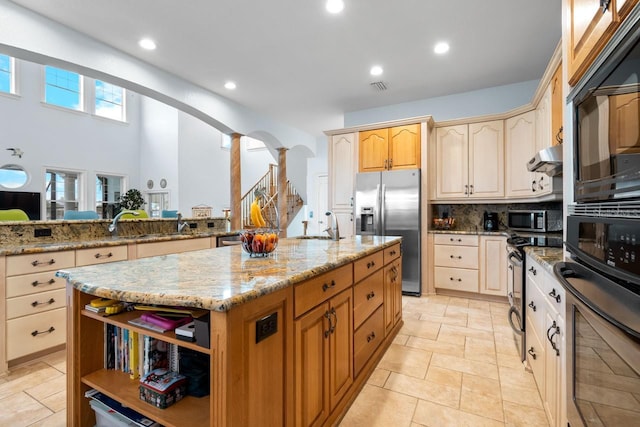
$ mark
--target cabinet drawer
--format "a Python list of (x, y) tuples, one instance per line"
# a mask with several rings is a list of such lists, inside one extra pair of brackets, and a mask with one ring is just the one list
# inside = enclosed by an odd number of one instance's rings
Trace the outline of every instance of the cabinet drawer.
[(384, 251), (379, 251), (371, 255), (365, 257), (354, 262), (354, 282), (357, 283), (365, 277), (382, 267), (384, 262)]
[(526, 311), (525, 318), (527, 322), (527, 329), (533, 327), (538, 335), (542, 337), (542, 333), (544, 325), (544, 309), (545, 299), (538, 287), (532, 284), (527, 284), (526, 293)]
[(332, 271), (311, 279), (295, 286), (294, 291), (294, 306), (295, 316), (297, 317), (330, 298), (352, 285), (353, 281), (353, 268), (352, 264), (348, 264)]
[(191, 251), (206, 249), (211, 248), (211, 242), (210, 238), (195, 238), (193, 239), (187, 239), (164, 242), (159, 242), (145, 243), (137, 245), (137, 258), (142, 258), (169, 254), (173, 254)]
[(8, 256), (6, 259), (6, 276), (34, 273), (44, 271), (54, 271), (65, 268), (73, 267), (75, 264), (75, 251), (64, 251), (62, 252), (53, 252)]
[(540, 340), (536, 333), (532, 331), (527, 331), (526, 336), (526, 355), (527, 361), (533, 372), (534, 378), (538, 386), (538, 390), (544, 390), (544, 367), (545, 359), (544, 348), (540, 342)]
[(393, 246), (385, 249), (384, 250), (384, 263), (385, 265), (397, 258), (400, 257), (401, 253), (400, 248), (400, 244), (397, 244)]
[(552, 276), (546, 272), (544, 272), (545, 278), (543, 282), (544, 286), (543, 287), (544, 296), (549, 304), (548, 305), (553, 308), (554, 314), (565, 313), (565, 291), (561, 284)]
[(434, 271), (435, 287), (440, 288), (471, 292), (479, 292), (479, 285), (478, 270), (470, 269), (453, 268), (443, 267), (435, 267)]
[(439, 245), (446, 245), (469, 246), (478, 246), (478, 236), (474, 235), (448, 234), (434, 234), (434, 244)]
[(434, 262), (436, 266), (466, 268), (473, 269), (477, 269), (479, 264), (477, 247), (463, 246), (437, 245), (434, 248)]
[(384, 339), (384, 318), (383, 307), (379, 307), (360, 327), (354, 334), (354, 374), (357, 376), (370, 357)]
[(56, 270), (47, 272), (23, 275), (8, 277), (6, 279), (6, 297), (10, 298), (18, 296), (31, 294), (58, 289), (64, 288), (66, 280), (55, 276)]
[(354, 286), (354, 328), (358, 328), (362, 322), (370, 316), (383, 301), (384, 285), (384, 277), (383, 270), (381, 269), (369, 276), (359, 283)]
[(34, 314), (59, 308), (65, 307), (66, 293), (64, 288), (31, 295), (27, 295), (9, 299), (6, 302), (6, 307), (7, 319), (11, 319), (27, 315)]
[(106, 263), (117, 261), (127, 260), (128, 256), (128, 252), (126, 244), (120, 246), (116, 246), (96, 248), (81, 249), (76, 251), (76, 266), (82, 266)]
[(54, 310), (10, 320), (7, 321), (7, 359), (10, 360), (65, 343), (66, 337), (66, 310), (64, 307)]

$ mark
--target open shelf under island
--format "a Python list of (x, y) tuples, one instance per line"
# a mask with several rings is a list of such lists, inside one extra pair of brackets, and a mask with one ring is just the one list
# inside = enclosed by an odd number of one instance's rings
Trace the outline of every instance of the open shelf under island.
[[(281, 239), (276, 252), (265, 258), (251, 258), (238, 246), (233, 246), (62, 270), (56, 274), (67, 279), (68, 332), (67, 337), (68, 386), (67, 425), (72, 426), (93, 426), (96, 417), (84, 393), (93, 388), (165, 426), (332, 425), (343, 416), (402, 325), (401, 276), (401, 241), (400, 237), (358, 236), (337, 241), (317, 239)], [(207, 355), (210, 362), (210, 395), (201, 398), (189, 396), (165, 409), (158, 409), (138, 397), (139, 380), (119, 371), (105, 368), (105, 327), (107, 323)], [(96, 296), (137, 303), (205, 309), (210, 312), (209, 348), (178, 339), (173, 331), (161, 333), (134, 326), (127, 322), (137, 313), (127, 312), (105, 317), (83, 309)]]

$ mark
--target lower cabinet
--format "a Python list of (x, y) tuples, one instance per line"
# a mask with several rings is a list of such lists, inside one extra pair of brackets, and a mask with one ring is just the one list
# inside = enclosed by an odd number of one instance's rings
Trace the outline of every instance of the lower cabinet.
[(384, 325), (385, 335), (389, 334), (400, 319), (402, 315), (402, 274), (401, 263), (399, 259), (395, 259), (384, 267)]
[(499, 296), (507, 296), (507, 274), (508, 270), (506, 254), (506, 237), (502, 236), (480, 236), (480, 245), (479, 249), (480, 259), (480, 293)]
[(474, 235), (442, 234), (436, 234), (434, 240), (433, 257), (434, 255), (434, 283), (436, 288), (470, 292), (478, 292), (479, 288), (478, 263), (479, 259), (478, 252), (478, 236)]

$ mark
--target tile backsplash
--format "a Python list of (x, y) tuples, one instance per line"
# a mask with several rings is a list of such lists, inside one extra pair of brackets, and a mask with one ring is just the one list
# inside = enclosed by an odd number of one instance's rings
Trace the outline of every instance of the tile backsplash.
[(507, 229), (507, 211), (512, 210), (562, 210), (562, 202), (546, 202), (544, 203), (492, 204), (456, 204), (444, 205), (446, 204), (431, 205), (432, 213), (432, 218), (437, 218), (452, 217), (456, 219), (456, 225), (454, 229), (461, 230), (483, 230), (483, 216), (485, 211), (497, 213), (500, 223), (500, 229)]

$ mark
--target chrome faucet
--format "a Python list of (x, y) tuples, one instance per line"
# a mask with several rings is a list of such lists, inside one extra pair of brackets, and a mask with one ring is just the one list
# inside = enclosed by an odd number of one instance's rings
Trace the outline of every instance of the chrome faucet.
[(337, 218), (334, 212), (332, 211), (327, 211), (325, 215), (327, 216), (331, 216), (332, 218), (332, 225), (323, 231), (326, 231), (331, 239), (334, 240), (338, 241), (340, 238), (339, 234), (339, 230)]
[(131, 214), (135, 216), (139, 216), (139, 212), (134, 211), (130, 210), (123, 210), (117, 214), (113, 219), (112, 223), (110, 224), (108, 228), (109, 232), (111, 232), (113, 237), (117, 237), (118, 233), (117, 232), (117, 226), (118, 222), (123, 215), (126, 214)]
[(177, 215), (177, 232), (180, 233), (188, 226), (188, 223), (187, 222), (182, 220), (182, 214), (178, 212)]

